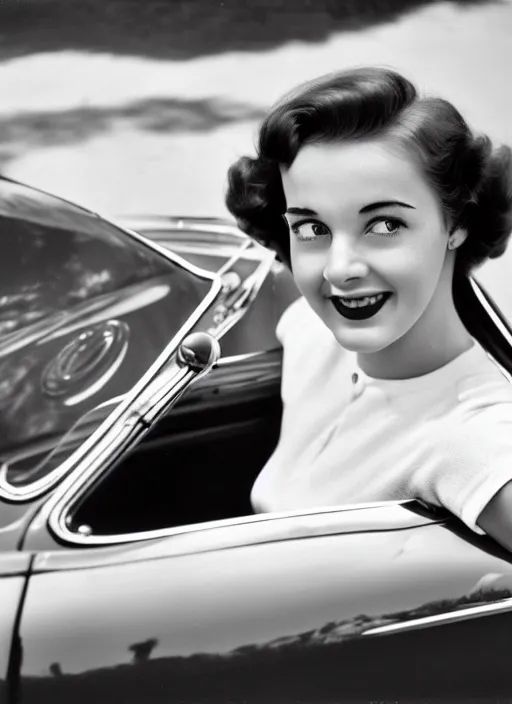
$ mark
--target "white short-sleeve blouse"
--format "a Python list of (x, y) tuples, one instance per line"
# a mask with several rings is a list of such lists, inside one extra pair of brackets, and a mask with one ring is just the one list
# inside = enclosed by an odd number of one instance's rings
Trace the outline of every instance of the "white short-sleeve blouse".
[(278, 445), (253, 486), (251, 498), (254, 509), (259, 512), (287, 510), (398, 499), (416, 498), (447, 508), (478, 533), (483, 532), (476, 524), (479, 514), (496, 492), (512, 478), (512, 385), (500, 368), (478, 343), (441, 368), (422, 376), (403, 380), (385, 380), (368, 377), (357, 365), (356, 355), (343, 349), (304, 299), (300, 298), (285, 311), (276, 331), (284, 350), (282, 383), (283, 417)]

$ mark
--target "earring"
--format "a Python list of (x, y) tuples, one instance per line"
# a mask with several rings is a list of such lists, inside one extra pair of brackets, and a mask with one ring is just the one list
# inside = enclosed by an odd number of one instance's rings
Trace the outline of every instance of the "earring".
[(451, 250), (455, 249), (456, 245), (454, 239), (450, 238), (448, 241), (448, 249)]

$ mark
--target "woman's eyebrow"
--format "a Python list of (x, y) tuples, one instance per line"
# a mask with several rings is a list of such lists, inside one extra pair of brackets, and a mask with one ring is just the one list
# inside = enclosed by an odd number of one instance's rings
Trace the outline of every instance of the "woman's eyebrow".
[(318, 215), (318, 213), (317, 212), (313, 210), (308, 208), (294, 207), (289, 207), (286, 212), (290, 214), (303, 215)]
[(385, 207), (394, 206), (398, 206), (407, 208), (416, 209), (411, 205), (403, 202), (397, 201), (378, 201), (380, 202), (375, 202), (365, 206), (360, 209), (359, 213), (361, 214)]

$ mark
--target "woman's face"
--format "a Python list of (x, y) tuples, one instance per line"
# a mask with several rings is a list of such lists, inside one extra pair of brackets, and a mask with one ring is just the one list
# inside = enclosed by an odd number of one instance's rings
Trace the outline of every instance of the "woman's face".
[(286, 198), (293, 272), (298, 287), (313, 309), (330, 329), (342, 347), (361, 353), (377, 352), (396, 342), (428, 317), (432, 306), (441, 311), (451, 294), (453, 253), (447, 253), (448, 234), (438, 200), (416, 163), (405, 152), (383, 140), (314, 144), (303, 147), (289, 169), (282, 171), (282, 182)]

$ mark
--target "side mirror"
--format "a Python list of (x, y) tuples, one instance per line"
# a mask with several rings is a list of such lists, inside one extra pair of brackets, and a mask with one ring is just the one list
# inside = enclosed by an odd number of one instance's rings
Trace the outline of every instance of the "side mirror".
[(178, 347), (177, 356), (177, 364), (182, 367), (187, 367), (198, 374), (207, 373), (215, 364), (218, 360), (221, 352), (219, 342), (211, 335), (207, 333), (192, 333), (186, 337)]
[(181, 341), (175, 354), (168, 364), (141, 392), (139, 397), (132, 406), (128, 417), (125, 422), (132, 426), (139, 421), (146, 430), (159, 418), (173, 406), (191, 384), (211, 371), (221, 355), (221, 349), (218, 340), (209, 333), (205, 332), (191, 333)]

